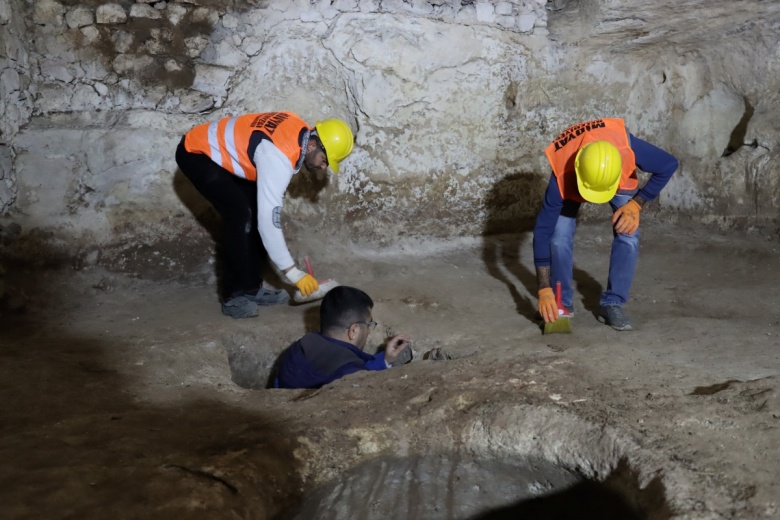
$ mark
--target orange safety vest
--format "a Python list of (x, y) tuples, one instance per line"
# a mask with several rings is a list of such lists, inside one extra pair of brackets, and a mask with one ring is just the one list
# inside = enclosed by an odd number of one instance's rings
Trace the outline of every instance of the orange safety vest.
[(253, 160), (254, 152), (258, 144), (264, 139), (268, 139), (289, 158), (293, 170), (297, 172), (301, 167), (305, 153), (304, 149), (308, 141), (308, 131), (312, 130), (300, 117), (290, 112), (266, 112), (225, 118), (218, 121), (199, 125), (186, 134), (184, 146), (186, 150), (192, 153), (202, 153), (208, 155), (215, 163), (237, 176), (252, 181), (257, 181), (257, 170)]
[(615, 118), (603, 118), (577, 124), (570, 127), (563, 132), (546, 148), (545, 153), (555, 176), (563, 199), (581, 202), (588, 202), (579, 194), (574, 163), (577, 152), (586, 144), (596, 141), (605, 140), (610, 142), (618, 148), (622, 161), (622, 169), (620, 182), (618, 186), (618, 190), (635, 190), (638, 185), (635, 156), (630, 146), (628, 133), (623, 119)]

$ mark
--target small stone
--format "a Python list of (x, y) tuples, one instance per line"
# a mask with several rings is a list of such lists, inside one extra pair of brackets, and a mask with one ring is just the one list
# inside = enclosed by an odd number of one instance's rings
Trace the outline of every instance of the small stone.
[(108, 93), (108, 87), (104, 84), (100, 82), (96, 82), (94, 86), (95, 89), (101, 97), (105, 97)]
[(100, 38), (100, 33), (98, 29), (93, 25), (81, 28), (81, 32), (85, 39), (85, 43), (93, 43)]
[(166, 8), (168, 20), (174, 25), (178, 25), (181, 20), (187, 13), (187, 8), (180, 4), (168, 4)]

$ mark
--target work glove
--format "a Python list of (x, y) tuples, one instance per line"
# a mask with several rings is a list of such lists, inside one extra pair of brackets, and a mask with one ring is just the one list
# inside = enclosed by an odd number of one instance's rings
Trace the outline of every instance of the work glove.
[(550, 323), (555, 322), (558, 318), (559, 314), (555, 296), (552, 288), (546, 287), (538, 291), (538, 311), (546, 323)]
[(639, 226), (639, 215), (641, 207), (635, 200), (631, 199), (623, 206), (619, 208), (614, 212), (612, 220), (615, 232), (619, 234), (627, 234), (629, 235), (635, 233)]
[(317, 290), (319, 287), (317, 280), (312, 276), (294, 267), (284, 274), (288, 281), (296, 286), (303, 296), (307, 297)]

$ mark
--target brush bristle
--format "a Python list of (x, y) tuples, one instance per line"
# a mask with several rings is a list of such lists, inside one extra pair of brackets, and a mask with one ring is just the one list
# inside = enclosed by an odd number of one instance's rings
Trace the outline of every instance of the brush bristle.
[(549, 322), (545, 323), (543, 335), (559, 333), (566, 334), (573, 332), (572, 331), (570, 318), (566, 317), (560, 317), (554, 322)]
[(328, 291), (340, 285), (336, 280), (328, 279), (320, 282), (318, 290), (306, 297), (304, 297), (300, 291), (296, 291), (293, 297), (294, 302), (298, 304), (312, 302), (324, 298)]

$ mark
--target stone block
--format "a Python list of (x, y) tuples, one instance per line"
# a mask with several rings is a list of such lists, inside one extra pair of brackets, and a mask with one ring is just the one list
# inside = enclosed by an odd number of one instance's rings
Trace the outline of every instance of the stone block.
[(239, 25), (239, 18), (235, 15), (231, 13), (222, 16), (222, 24), (224, 28), (231, 29), (236, 29)]
[(153, 28), (150, 32), (150, 38), (143, 42), (139, 50), (143, 52), (144, 51), (154, 55), (160, 55), (169, 53), (174, 36), (170, 29), (166, 28)]
[(49, 78), (66, 83), (70, 83), (74, 78), (74, 77), (67, 68), (64, 63), (56, 60), (47, 59), (43, 59), (40, 63), (41, 74)]
[(522, 32), (531, 32), (536, 22), (536, 16), (532, 14), (525, 14), (518, 17), (516, 22), (518, 30)]
[(11, 19), (12, 14), (12, 10), (8, 0), (0, 0), (0, 25), (4, 25), (8, 24)]
[(182, 70), (183, 68), (181, 64), (175, 60), (173, 59), (169, 59), (165, 62), (164, 66), (165, 70), (169, 72), (178, 72)]
[(191, 37), (185, 39), (185, 45), (187, 49), (187, 53), (188, 57), (193, 58), (198, 57), (209, 44), (209, 40), (203, 36), (199, 35)]
[(20, 89), (20, 77), (17, 71), (13, 68), (9, 67), (4, 69), (0, 74), (0, 89), (3, 93), (5, 98), (9, 97), (11, 93)]
[(93, 25), (92, 25), (81, 28), (81, 32), (85, 39), (85, 43), (89, 43), (90, 44), (94, 43), (100, 39), (100, 31)]
[(513, 12), (513, 5), (509, 2), (499, 2), (495, 4), (494, 10), (496, 15), (505, 16), (511, 16)]
[(226, 68), (201, 64), (195, 65), (195, 76), (192, 86), (193, 89), (201, 92), (218, 96), (223, 96), (226, 94), (229, 81), (232, 75), (233, 71)]
[(168, 4), (166, 7), (166, 16), (169, 21), (174, 25), (178, 25), (182, 18), (186, 15), (188, 11), (186, 7), (180, 4)]
[(201, 23), (205, 22), (213, 26), (219, 21), (219, 14), (216, 10), (203, 7), (200, 7), (195, 9), (192, 13), (191, 20), (194, 23)]
[(105, 4), (98, 7), (96, 11), (96, 20), (98, 24), (112, 24), (125, 23), (127, 20), (127, 13), (123, 7), (119, 4), (112, 4)]
[(247, 57), (245, 53), (237, 48), (229, 40), (223, 40), (214, 46), (215, 54), (214, 59), (210, 61), (217, 65), (228, 67), (239, 67), (246, 62)]
[(105, 97), (108, 94), (109, 90), (106, 84), (99, 82), (94, 83), (94, 87), (96, 91), (101, 97)]
[(121, 54), (115, 58), (112, 64), (113, 70), (118, 74), (122, 75), (131, 72), (140, 72), (153, 64), (153, 58), (150, 56), (133, 56), (125, 54)]
[(120, 53), (126, 53), (132, 50), (134, 42), (135, 37), (133, 33), (123, 30), (117, 30), (112, 32), (111, 39), (114, 45), (115, 50)]
[(86, 7), (80, 6), (68, 11), (64, 17), (69, 28), (74, 29), (92, 25), (94, 22), (94, 14), (92, 10)]
[(213, 98), (211, 96), (195, 91), (184, 91), (179, 98), (179, 108), (181, 112), (186, 114), (191, 113), (201, 113), (212, 109), (215, 105)]
[(59, 27), (63, 25), (63, 22), (65, 9), (63, 5), (53, 0), (39, 0), (35, 2), (33, 14), (33, 22), (38, 25), (50, 25), (55, 27)]
[(72, 86), (73, 91), (68, 108), (74, 110), (89, 110), (99, 106), (101, 100), (99, 94), (91, 85), (77, 83)]
[(130, 18), (139, 18), (158, 19), (162, 18), (162, 14), (160, 10), (156, 9), (152, 6), (147, 4), (140, 3), (136, 3), (131, 7), (130, 14)]
[(481, 2), (476, 4), (476, 9), (477, 21), (484, 23), (493, 23), (495, 20), (495, 14), (493, 5), (485, 2)]
[(500, 26), (509, 29), (514, 29), (516, 24), (516, 19), (512, 16), (501, 15), (496, 17), (496, 23)]

